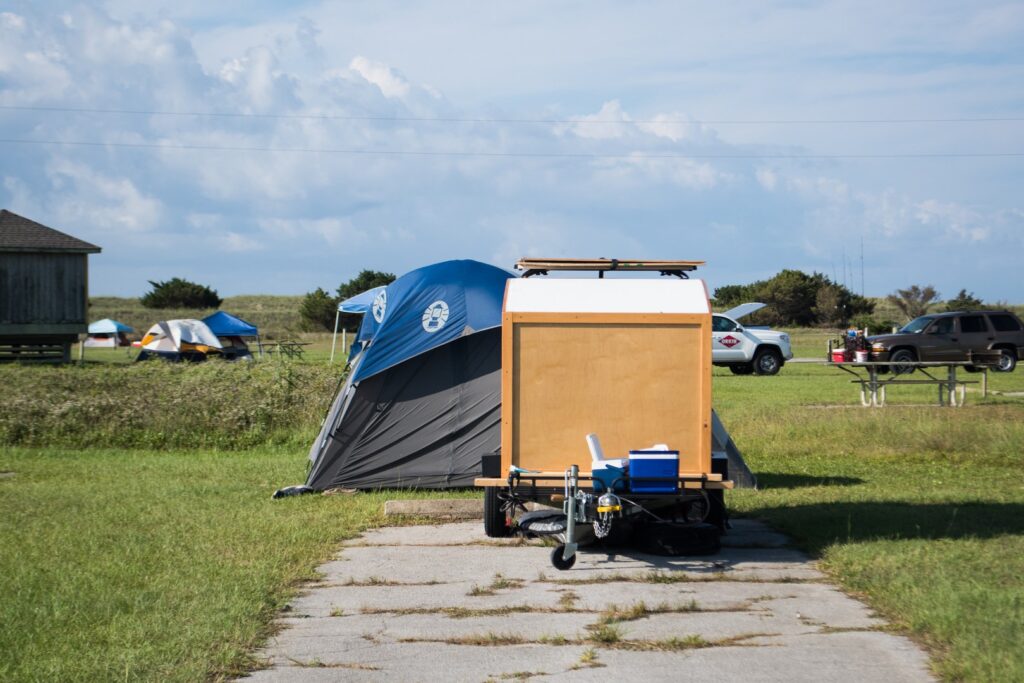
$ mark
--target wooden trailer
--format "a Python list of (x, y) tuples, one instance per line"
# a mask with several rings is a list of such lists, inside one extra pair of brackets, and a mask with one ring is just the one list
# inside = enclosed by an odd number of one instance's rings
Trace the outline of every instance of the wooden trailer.
[(699, 264), (692, 262), (540, 260), (516, 264), (530, 276), (555, 270), (595, 270), (602, 276), (609, 270), (654, 270), (670, 276), (658, 278), (577, 278), (525, 277), (507, 281), (502, 324), (502, 429), (500, 459), (485, 460), (484, 476), (475, 483), (485, 488), (485, 528), (489, 535), (503, 535), (511, 524), (515, 505), (525, 500), (564, 500), (578, 497), (568, 480), (574, 465), (581, 492), (574, 516), (581, 522), (591, 521), (585, 505), (596, 509), (597, 496), (591, 496), (591, 456), (586, 437), (596, 433), (608, 458), (628, 458), (630, 452), (663, 443), (678, 454), (678, 471), (670, 493), (646, 494), (630, 491), (628, 498), (639, 506), (653, 508), (703, 496), (706, 505), (708, 491), (732, 487), (712, 470), (711, 347), (711, 311), (705, 283), (684, 276)]

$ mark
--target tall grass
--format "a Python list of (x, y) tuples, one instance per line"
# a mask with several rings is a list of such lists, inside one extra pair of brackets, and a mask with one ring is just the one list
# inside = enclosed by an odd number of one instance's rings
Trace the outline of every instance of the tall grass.
[[(268, 339), (277, 339), (294, 337), (304, 330), (299, 312), (303, 296), (245, 295), (225, 298), (220, 308), (254, 324), (260, 329), (261, 335)], [(185, 318), (201, 319), (212, 313), (216, 309), (150, 309), (143, 307), (138, 298), (110, 297), (94, 297), (90, 299), (89, 320), (112, 318), (135, 328), (135, 336), (140, 337), (153, 324), (161, 320)]]
[(339, 365), (331, 366), (270, 361), (257, 363), (174, 364), (155, 362), (124, 365), (95, 365), (58, 367), (0, 366), (0, 386), (4, 386), (4, 400), (0, 402), (0, 445), (87, 447), (244, 449), (259, 444), (306, 444), (312, 440), (338, 387), (342, 372)]

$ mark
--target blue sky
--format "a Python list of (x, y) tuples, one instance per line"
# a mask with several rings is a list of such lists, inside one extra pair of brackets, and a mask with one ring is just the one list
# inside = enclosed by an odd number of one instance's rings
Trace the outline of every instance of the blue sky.
[(865, 294), (880, 296), (911, 284), (934, 284), (946, 298), (965, 287), (988, 301), (1024, 302), (1024, 155), (1024, 110), (1024, 3), (881, 2), (517, 2), (148, 2), (0, 2), (0, 206), (103, 246), (91, 262), (91, 294), (139, 296), (150, 281), (180, 276), (210, 284), (223, 295), (258, 293), (299, 294), (320, 286), (332, 289), (365, 267), (399, 273), (440, 259), (473, 258), (508, 267), (520, 255), (704, 259), (709, 286), (750, 282), (789, 267), (822, 272), (861, 291), (861, 243)]

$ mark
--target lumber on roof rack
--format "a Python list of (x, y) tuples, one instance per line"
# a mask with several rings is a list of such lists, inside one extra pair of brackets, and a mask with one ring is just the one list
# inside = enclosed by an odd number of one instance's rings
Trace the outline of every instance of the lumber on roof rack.
[(515, 269), (523, 271), (523, 278), (535, 275), (545, 275), (550, 271), (597, 271), (600, 278), (608, 271), (638, 271), (659, 272), (664, 275), (675, 275), (686, 279), (686, 273), (704, 265), (705, 261), (659, 260), (622, 259), (609, 259), (605, 258), (591, 259), (544, 258), (522, 258), (514, 264)]

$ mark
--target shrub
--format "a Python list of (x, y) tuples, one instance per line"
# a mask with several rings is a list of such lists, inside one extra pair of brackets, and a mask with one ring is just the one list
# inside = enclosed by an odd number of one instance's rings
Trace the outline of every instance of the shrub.
[(306, 445), (311, 442), (338, 387), (338, 371), (327, 366), (277, 362), (231, 363), (211, 361), (201, 364), (140, 363), (122, 366), (66, 366), (60, 367), (0, 366), (0, 381), (8, 390), (4, 401), (0, 401), (0, 446), (124, 447), (129, 448), (246, 448), (265, 443), (294, 443)]
[(140, 298), (141, 303), (148, 308), (166, 309), (171, 308), (188, 308), (201, 309), (218, 308), (222, 302), (216, 291), (208, 287), (179, 278), (174, 278), (165, 282), (148, 281), (154, 289)]
[(299, 310), (303, 326), (308, 331), (333, 330), (336, 314), (338, 300), (323, 289), (318, 288), (313, 292), (307, 293), (300, 306)]

